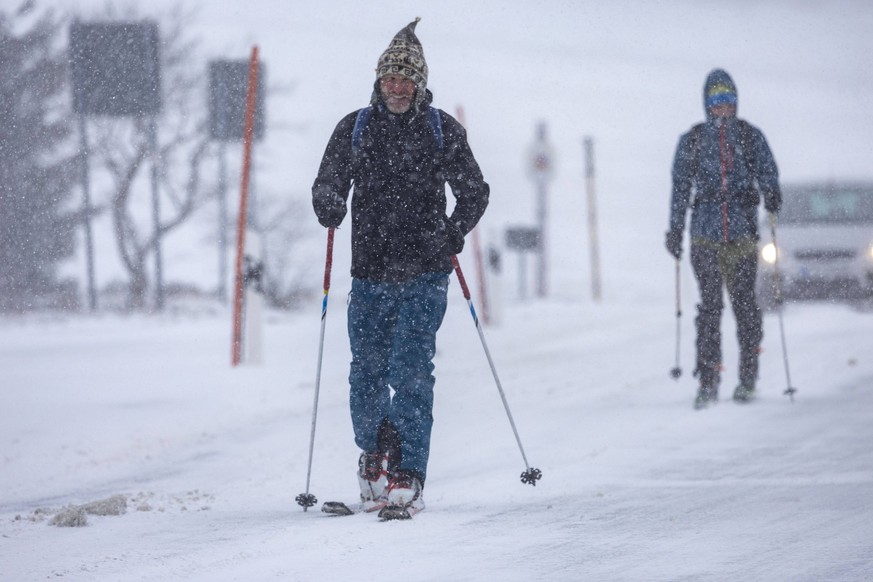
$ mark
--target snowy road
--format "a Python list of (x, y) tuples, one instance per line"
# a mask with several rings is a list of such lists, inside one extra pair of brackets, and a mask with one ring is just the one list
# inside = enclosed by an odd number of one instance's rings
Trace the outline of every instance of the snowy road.
[[(455, 288), (438, 357), (436, 421), (426, 511), (410, 523), (379, 524), (371, 514), (338, 519), (300, 510), (292, 499), (305, 485), (316, 323), (311, 316), (270, 316), (265, 366), (231, 371), (227, 365), (227, 321), (216, 317), (5, 322), (0, 329), (0, 363), (5, 375), (0, 428), (0, 578), (7, 580), (324, 580), (352, 579), (367, 571), (426, 580), (868, 580), (873, 574), (873, 345), (873, 314), (842, 306), (797, 305), (786, 312), (793, 380), (800, 390), (793, 405), (781, 392), (785, 385), (775, 316), (767, 316), (761, 399), (745, 407), (725, 399), (711, 410), (692, 411), (693, 380), (670, 380), (669, 326), (647, 308), (608, 304), (597, 308), (564, 302), (514, 305), (500, 327), (486, 330), (529, 460), (545, 474), (536, 489), (518, 483), (523, 464), (474, 331)], [(344, 314), (337, 308), (331, 313), (312, 485), (320, 500), (354, 498), (354, 452), (346, 410)], [(48, 525), (53, 510), (124, 494), (129, 504), (123, 516), (89, 516), (88, 528), (59, 528)], [(726, 386), (733, 380), (730, 317), (726, 321)]]

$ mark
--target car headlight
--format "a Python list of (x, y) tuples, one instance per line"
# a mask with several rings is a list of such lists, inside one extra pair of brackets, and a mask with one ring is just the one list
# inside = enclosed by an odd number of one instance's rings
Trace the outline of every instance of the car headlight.
[(873, 260), (873, 243), (871, 243), (868, 249), (867, 255), (868, 259)]
[(772, 242), (764, 245), (761, 249), (760, 254), (763, 261), (769, 264), (775, 264), (778, 256), (778, 252), (776, 246)]

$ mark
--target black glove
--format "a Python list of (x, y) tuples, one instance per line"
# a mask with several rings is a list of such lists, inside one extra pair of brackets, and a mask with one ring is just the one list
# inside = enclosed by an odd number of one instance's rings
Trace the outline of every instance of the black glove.
[(322, 189), (317, 191), (313, 191), (313, 196), (312, 201), (314, 210), (320, 224), (327, 228), (334, 228), (340, 225), (346, 214), (347, 210), (345, 201), (339, 195), (332, 191), (326, 189)]
[(682, 241), (683, 235), (682, 231), (672, 230), (666, 232), (666, 240), (665, 244), (668, 252), (678, 260), (681, 258), (682, 250)]
[(766, 196), (764, 204), (765, 208), (769, 213), (776, 214), (778, 213), (781, 207), (781, 199), (777, 197), (773, 196)]
[(461, 253), (464, 247), (465, 241), (464, 234), (457, 223), (447, 219), (443, 223), (442, 233), (445, 240), (447, 253), (450, 255), (456, 255)]

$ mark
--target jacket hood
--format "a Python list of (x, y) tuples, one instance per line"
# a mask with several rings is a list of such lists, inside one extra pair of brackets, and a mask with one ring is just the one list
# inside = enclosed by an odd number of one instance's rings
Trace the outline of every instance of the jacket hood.
[(703, 92), (703, 102), (707, 118), (711, 117), (709, 110), (712, 106), (722, 104), (729, 104), (738, 105), (738, 97), (736, 85), (733, 80), (727, 72), (721, 69), (715, 69), (709, 73), (706, 79)]

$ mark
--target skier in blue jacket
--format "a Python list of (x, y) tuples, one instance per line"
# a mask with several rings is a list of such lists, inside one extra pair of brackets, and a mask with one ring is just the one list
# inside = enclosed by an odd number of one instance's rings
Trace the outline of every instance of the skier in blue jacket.
[(695, 375), (700, 381), (694, 407), (701, 408), (718, 399), (721, 361), (720, 323), (723, 306), (722, 285), (726, 286), (736, 320), (740, 352), (739, 383), (733, 394), (734, 401), (745, 402), (754, 397), (758, 370), (759, 349), (762, 336), (762, 316), (755, 295), (755, 281), (757, 273), (758, 206), (762, 197), (766, 211), (776, 214), (782, 205), (777, 166), (763, 133), (757, 128), (737, 117), (737, 89), (731, 77), (724, 70), (716, 69), (709, 74), (704, 85), (705, 120), (680, 137), (672, 169), (672, 192), (669, 229), (666, 234), (666, 248), (677, 260), (681, 259), (683, 234), (688, 206), (692, 208), (690, 230), (692, 267), (699, 286), (700, 298), (696, 320), (697, 348)]
[[(422, 493), (429, 455), (433, 405), (435, 338), (445, 312), (452, 255), (462, 252), (464, 237), (477, 223), (488, 204), (489, 188), (470, 149), (463, 127), (447, 113), (431, 107), (432, 93), (427, 88), (428, 69), (420, 42), (415, 34), (416, 20), (400, 30), (378, 60), (375, 84), (369, 107), (346, 115), (337, 126), (327, 145), (312, 191), (313, 209), (323, 227), (339, 227), (345, 216), (351, 186), (355, 187), (351, 202), (352, 286), (348, 310), (348, 330), (352, 355), (349, 378), (351, 415), (356, 445), (361, 449), (358, 472), (362, 503), (369, 511), (382, 505), (423, 507)], [(451, 216), (447, 216), (446, 183), (456, 199)]]

